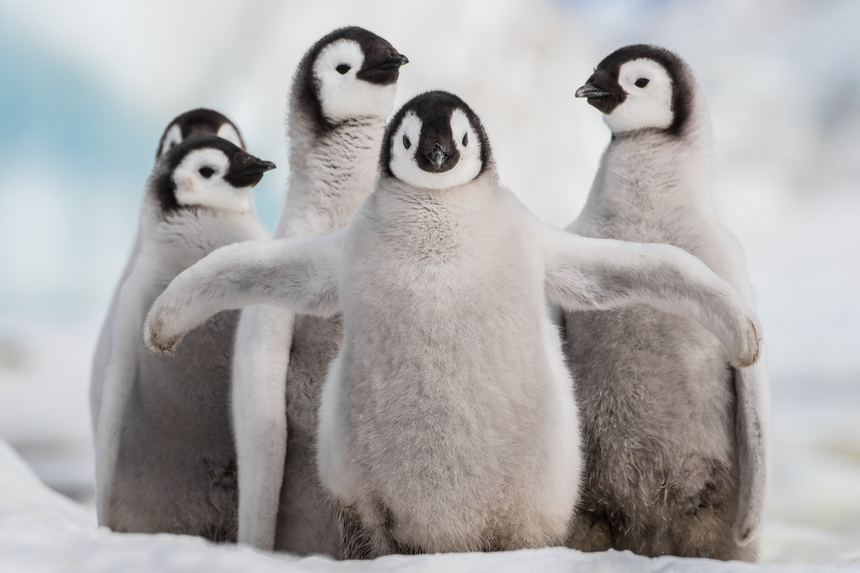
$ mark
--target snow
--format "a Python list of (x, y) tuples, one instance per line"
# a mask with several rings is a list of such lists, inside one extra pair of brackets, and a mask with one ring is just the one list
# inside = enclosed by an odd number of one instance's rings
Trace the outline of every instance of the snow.
[[(314, 556), (302, 558), (284, 554), (266, 554), (243, 546), (215, 545), (200, 538), (163, 534), (119, 534), (96, 526), (94, 513), (44, 486), (9, 445), (0, 440), (0, 550), (0, 566), (5, 571), (123, 572), (149, 572), (168, 573), (189, 571), (262, 573), (267, 572), (371, 571), (448, 572), (464, 571), (501, 573), (519, 571), (566, 572), (577, 570), (622, 572), (629, 571), (643, 572), (810, 571), (820, 572), (844, 570), (839, 566), (759, 565), (670, 557), (652, 559), (616, 551), (588, 554), (564, 548), (549, 548), (498, 553), (441, 554), (417, 556), (389, 556), (372, 561), (337, 562), (328, 558)], [(842, 562), (841, 566), (860, 565), (858, 559)], [(808, 544), (814, 537), (804, 533), (799, 537)]]

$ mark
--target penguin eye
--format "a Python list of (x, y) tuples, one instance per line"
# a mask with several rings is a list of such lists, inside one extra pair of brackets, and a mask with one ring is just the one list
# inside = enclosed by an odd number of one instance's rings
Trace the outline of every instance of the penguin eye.
[(408, 149), (411, 147), (411, 143), (408, 137), (404, 133), (402, 140), (403, 144), (406, 149)]
[(468, 132), (464, 134), (462, 141), (462, 143), (464, 147), (468, 145)]
[(214, 174), (215, 170), (209, 167), (201, 167), (198, 172), (201, 176), (207, 179), (208, 179)]
[(347, 73), (351, 68), (349, 65), (345, 64), (341, 64), (336, 67), (336, 71), (343, 75)]
[(639, 88), (643, 88), (647, 86), (650, 80), (646, 78), (641, 78), (637, 79), (634, 85)]

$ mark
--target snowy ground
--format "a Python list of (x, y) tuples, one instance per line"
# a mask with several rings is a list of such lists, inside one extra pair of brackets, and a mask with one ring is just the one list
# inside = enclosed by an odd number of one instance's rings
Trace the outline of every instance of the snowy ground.
[[(96, 526), (93, 512), (45, 487), (12, 448), (0, 440), (0, 551), (0, 567), (5, 571), (116, 572), (150, 572), (169, 573), (182, 571), (235, 572), (403, 571), (420, 572), (459, 571), (500, 573), (518, 571), (566, 572), (571, 571), (701, 572), (750, 571), (839, 571), (860, 566), (860, 557), (826, 565), (755, 565), (669, 557), (650, 559), (623, 552), (587, 554), (563, 548), (551, 548), (500, 553), (447, 554), (420, 556), (390, 556), (370, 562), (339, 562), (319, 557), (298, 558), (283, 554), (266, 554), (241, 546), (217, 546), (199, 538), (171, 535), (117, 534)], [(788, 542), (801, 537), (807, 545), (814, 542), (835, 548), (838, 544), (828, 535), (819, 540), (809, 534), (783, 527), (767, 533)]]

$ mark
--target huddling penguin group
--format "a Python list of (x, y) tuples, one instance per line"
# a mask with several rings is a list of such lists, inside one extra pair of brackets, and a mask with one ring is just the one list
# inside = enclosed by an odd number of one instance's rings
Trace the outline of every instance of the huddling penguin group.
[(248, 154), (238, 128), (221, 113), (200, 108), (174, 118), (163, 134), (143, 198), (136, 244), (109, 307), (93, 361), (91, 403), (97, 454), (98, 522), (116, 531), (184, 533), (282, 551), (359, 559), (399, 553), (503, 550), (561, 545), (587, 551), (626, 549), (642, 554), (756, 560), (769, 476), (769, 397), (760, 328), (740, 244), (719, 222), (712, 197), (710, 130), (705, 102), (688, 66), (672, 52), (650, 45), (626, 46), (606, 57), (576, 94), (601, 112), (612, 134), (582, 214), (563, 232), (540, 222), (499, 182), (490, 142), (476, 112), (451, 92), (429, 91), (410, 99), (390, 120), (400, 68), (408, 59), (368, 30), (349, 26), (319, 39), (299, 63), (288, 102), (289, 192), (273, 239), (254, 213), (252, 189), (275, 164)]

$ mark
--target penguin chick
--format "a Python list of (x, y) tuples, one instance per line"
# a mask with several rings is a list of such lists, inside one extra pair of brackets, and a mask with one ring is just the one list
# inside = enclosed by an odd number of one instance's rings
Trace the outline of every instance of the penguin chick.
[(497, 550), (544, 546), (563, 542), (579, 491), (580, 460), (577, 410), (559, 339), (545, 306), (545, 297), (571, 311), (643, 303), (697, 318), (731, 347), (734, 362), (743, 365), (756, 361), (757, 339), (753, 319), (734, 290), (694, 257), (672, 246), (623, 243), (576, 237), (540, 224), (511, 193), (499, 186), (489, 141), (477, 116), (462, 100), (447, 92), (428, 92), (408, 101), (388, 125), (381, 155), (381, 175), (376, 190), (364, 201), (343, 230), (324, 236), (227, 246), (179, 275), (152, 306), (144, 329), (148, 346), (155, 351), (171, 351), (184, 332), (218, 310), (263, 302), (276, 303), (301, 313), (320, 315), (343, 314), (344, 338), (323, 385), (317, 439), (319, 479), (338, 505), (346, 536), (343, 557), (373, 557), (387, 553)]
[[(668, 554), (754, 561), (758, 551), (757, 535), (763, 519), (769, 469), (769, 396), (766, 361), (749, 368), (733, 368), (721, 341), (692, 320), (641, 307), (566, 314), (567, 352), (583, 417), (586, 458), (585, 490), (570, 545), (583, 550), (626, 549), (649, 556)], [(732, 286), (752, 308), (753, 297), (740, 244), (719, 222), (712, 196), (711, 135), (705, 102), (688, 66), (676, 55), (658, 46), (636, 45), (619, 49), (604, 59), (576, 94), (603, 113), (612, 135), (582, 214), (566, 229), (580, 236), (673, 245), (691, 253)]]
[[(160, 139), (156, 154), (156, 162), (164, 152), (186, 139), (198, 135), (216, 135), (228, 140), (244, 150), (245, 146), (237, 127), (229, 118), (214, 110), (203, 108), (198, 108), (186, 112), (173, 119), (165, 129)], [(111, 352), (114, 326), (121, 288), (131, 273), (139, 251), (139, 240), (136, 239), (130, 257), (113, 293), (106, 317), (102, 326), (93, 359), (91, 371), (90, 394), (90, 410), (93, 435), (95, 436), (101, 404), (101, 399), (105, 373)]]
[(160, 139), (156, 155), (156, 161), (167, 151), (174, 146), (191, 137), (198, 135), (216, 135), (231, 142), (243, 150), (247, 149), (237, 127), (229, 118), (217, 111), (205, 108), (198, 108), (186, 112), (178, 116), (168, 125)]
[[(340, 539), (335, 511), (322, 490), (316, 473), (315, 448), (319, 394), (329, 364), (335, 356), (342, 339), (342, 317), (295, 316), (288, 310), (267, 305), (243, 310), (236, 342), (233, 381), (233, 405), (240, 475), (239, 540), (261, 549), (277, 549), (301, 555), (314, 554), (338, 555)], [(391, 115), (400, 66), (409, 61), (385, 40), (363, 28), (351, 27), (337, 30), (318, 40), (302, 58), (293, 80), (287, 119), (290, 171), (286, 201), (276, 233), (277, 238), (326, 235), (342, 227), (359, 204), (373, 190), (376, 182), (378, 156), (387, 117)]]
[(238, 312), (219, 313), (189, 335), (190, 341), (174, 357), (150, 355), (140, 336), (147, 308), (176, 275), (219, 247), (239, 241), (267, 239), (265, 228), (251, 210), (251, 190), (275, 164), (259, 160), (223, 138), (198, 134), (170, 148), (160, 156), (147, 183), (138, 230), (138, 250), (129, 275), (121, 289), (96, 434), (96, 499), (99, 524), (124, 532), (163, 532), (199, 535), (217, 541), (235, 541), (237, 524), (236, 459), (229, 412), (231, 356)]

